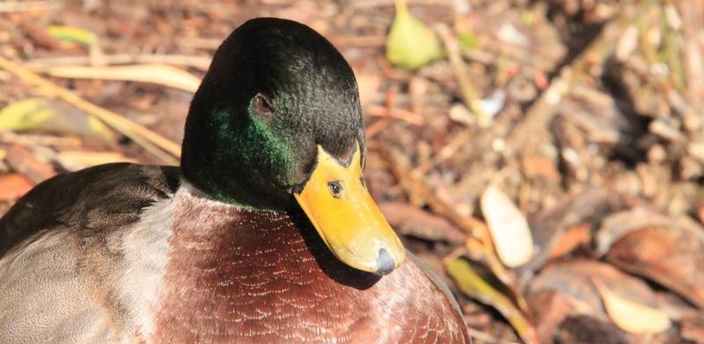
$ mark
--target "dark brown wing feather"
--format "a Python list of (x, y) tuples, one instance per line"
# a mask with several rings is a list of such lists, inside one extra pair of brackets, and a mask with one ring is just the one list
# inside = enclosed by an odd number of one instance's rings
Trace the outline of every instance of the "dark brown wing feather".
[(142, 209), (159, 200), (171, 197), (178, 186), (180, 173), (177, 167), (149, 166), (124, 163), (116, 163), (97, 166), (72, 173), (58, 175), (38, 185), (18, 201), (0, 220), (0, 257), (22, 241), (45, 229), (58, 228), (79, 228), (83, 230), (98, 231), (121, 227), (137, 220)]

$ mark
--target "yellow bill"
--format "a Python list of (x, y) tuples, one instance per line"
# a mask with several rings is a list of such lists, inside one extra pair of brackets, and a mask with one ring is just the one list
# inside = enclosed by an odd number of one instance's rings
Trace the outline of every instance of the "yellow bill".
[(360, 148), (357, 148), (349, 165), (330, 155), (319, 144), (317, 165), (302, 191), (294, 196), (327, 246), (337, 258), (351, 267), (379, 275), (388, 274), (405, 260), (405, 249), (397, 236), (383, 216), (364, 185), (362, 173)]

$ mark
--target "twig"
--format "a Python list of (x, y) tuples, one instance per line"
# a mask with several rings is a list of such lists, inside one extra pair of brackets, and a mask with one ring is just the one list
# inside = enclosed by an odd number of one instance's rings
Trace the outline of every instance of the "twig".
[(370, 116), (381, 117), (383, 118), (388, 117), (402, 120), (410, 124), (421, 126), (425, 123), (425, 119), (420, 115), (414, 112), (403, 109), (398, 109), (394, 108), (390, 109), (387, 107), (371, 105), (367, 107), (366, 114)]
[(340, 35), (332, 36), (331, 40), (334, 45), (340, 47), (351, 47), (372, 48), (383, 47), (386, 43), (387, 36), (383, 35), (373, 35)]
[(704, 68), (701, 62), (704, 57), (701, 50), (701, 32), (703, 26), (702, 17), (704, 14), (704, 4), (700, 1), (683, 1), (674, 3), (679, 7), (679, 12), (682, 18), (682, 38), (684, 61), (684, 66), (687, 85), (686, 92), (688, 102), (696, 107), (695, 112), (701, 111), (701, 98), (704, 93)]
[(365, 133), (367, 139), (374, 137), (384, 129), (387, 127), (390, 122), (390, 117), (383, 117), (378, 120), (366, 128)]
[[(383, 6), (390, 6), (394, 4), (394, 0), (366, 0), (362, 1), (355, 1), (350, 3), (351, 7), (357, 9), (370, 9)], [(414, 6), (452, 6), (453, 4), (451, 0), (444, 0), (440, 1), (436, 0), (407, 0), (409, 5)]]
[(180, 146), (160, 135), (155, 133), (144, 127), (120, 116), (120, 115), (98, 106), (83, 99), (67, 89), (63, 88), (17, 64), (0, 56), (0, 68), (14, 74), (24, 81), (48, 93), (53, 95), (78, 108), (96, 117), (131, 139), (165, 162), (171, 164), (175, 164), (179, 162), (176, 158), (180, 155)]
[[(391, 116), (384, 116), (366, 129), (365, 132), (367, 139), (369, 139), (375, 136), (389, 125), (391, 121)], [(385, 94), (385, 98), (384, 105), (383, 109), (387, 114), (392, 112), (395, 103), (396, 95), (396, 91), (393, 89), (388, 89)]]
[(423, 175), (444, 161), (454, 156), (457, 151), (466, 146), (467, 141), (471, 138), (472, 135), (470, 130), (463, 130), (462, 132), (456, 135), (444, 146), (428, 161), (416, 167), (411, 173), (414, 175)]
[[(208, 69), (211, 61), (211, 57), (201, 56), (177, 55), (165, 55), (143, 54), (139, 55), (123, 54), (117, 54), (115, 55), (105, 55), (101, 56), (101, 61), (109, 65), (126, 64), (165, 64), (177, 66), (192, 67), (204, 71)], [(88, 56), (66, 56), (62, 57), (38, 58), (27, 61), (24, 66), (32, 71), (39, 72), (53, 67), (69, 65), (91, 65), (91, 58)]]
[(200, 79), (187, 72), (169, 65), (159, 64), (139, 64), (137, 65), (113, 66), (64, 66), (51, 68), (47, 70), (47, 74), (55, 77), (75, 79), (91, 79), (131, 81), (147, 83), (153, 83), (170, 87), (186, 91), (194, 94), (200, 83)]
[(81, 147), (81, 141), (79, 138), (71, 136), (50, 136), (42, 134), (41, 135), (29, 133), (25, 133), (19, 135), (11, 131), (0, 131), (0, 142), (7, 144), (16, 143), (26, 146), (34, 147), (39, 146), (50, 146), (72, 149), (76, 149)]
[(477, 104), (478, 104), (479, 96), (477, 90), (467, 76), (465, 65), (462, 59), (456, 39), (451, 36), (449, 28), (445, 25), (438, 25), (437, 30), (442, 40), (448, 55), (449, 60), (454, 73), (459, 83), (462, 98), (467, 106), (478, 118), (480, 123), (488, 123), (490, 119)]
[(47, 1), (33, 1), (29, 2), (0, 2), (0, 13), (30, 12), (39, 11), (46, 11), (61, 7), (61, 5), (59, 2)]

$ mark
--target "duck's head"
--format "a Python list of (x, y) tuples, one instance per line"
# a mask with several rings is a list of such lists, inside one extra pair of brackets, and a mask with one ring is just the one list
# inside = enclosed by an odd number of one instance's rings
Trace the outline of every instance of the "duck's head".
[(388, 273), (405, 260), (405, 250), (367, 191), (362, 174), (365, 155), (365, 140), (356, 82), (351, 68), (331, 43), (309, 27), (292, 21), (269, 18), (249, 20), (233, 32), (218, 49), (209, 70), (193, 99), (186, 123), (181, 166), (185, 178), (199, 189), (218, 200), (256, 210), (281, 210), (302, 209), (325, 243), (337, 258), (351, 267), (380, 275)]

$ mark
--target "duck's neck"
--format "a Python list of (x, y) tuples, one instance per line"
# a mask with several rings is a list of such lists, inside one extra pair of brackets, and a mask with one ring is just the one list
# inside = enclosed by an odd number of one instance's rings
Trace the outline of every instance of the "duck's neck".
[[(306, 245), (296, 227), (291, 225), (291, 220), (287, 212), (259, 211), (220, 202), (209, 197), (186, 183), (176, 194), (173, 215), (171, 247), (168, 265), (178, 273), (174, 278), (182, 278), (202, 272), (201, 283), (205, 283), (211, 278), (216, 279), (229, 278), (236, 275), (254, 275), (261, 274), (262, 270), (274, 261), (282, 261), (285, 257), (305, 257)], [(210, 271), (223, 273), (208, 276)]]

